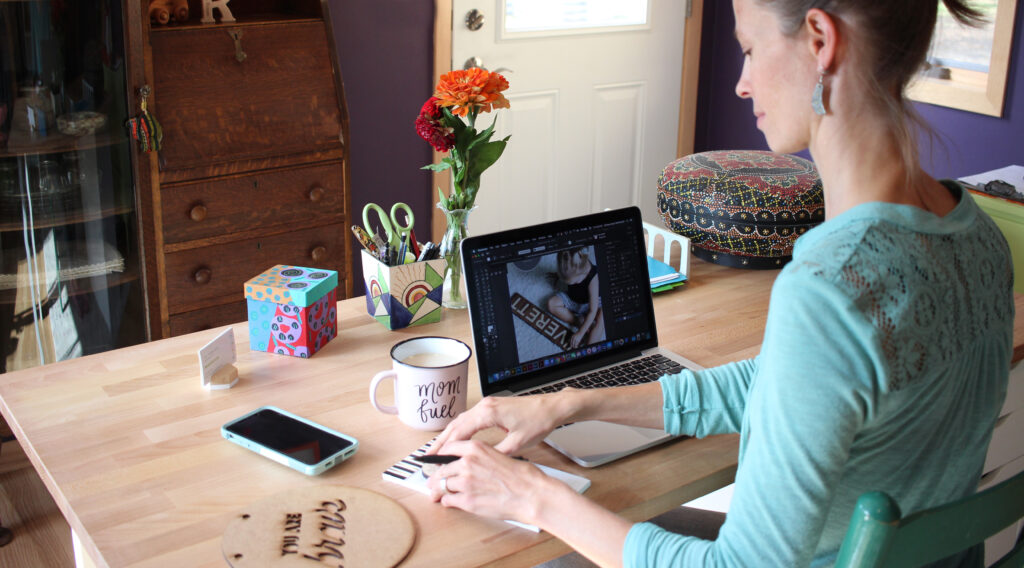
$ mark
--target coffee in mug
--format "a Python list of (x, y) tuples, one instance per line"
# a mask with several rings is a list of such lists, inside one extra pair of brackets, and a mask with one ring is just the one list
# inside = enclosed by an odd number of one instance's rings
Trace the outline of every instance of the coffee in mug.
[[(466, 408), (468, 384), (468, 364), (472, 350), (464, 343), (455, 339), (443, 337), (418, 337), (398, 343), (391, 350), (393, 369), (375, 374), (369, 387), (370, 401), (376, 409), (387, 414), (397, 414), (402, 422), (416, 429), (436, 431), (442, 429)], [(395, 406), (384, 405), (377, 400), (377, 388), (384, 379), (393, 379), (395, 383)]]

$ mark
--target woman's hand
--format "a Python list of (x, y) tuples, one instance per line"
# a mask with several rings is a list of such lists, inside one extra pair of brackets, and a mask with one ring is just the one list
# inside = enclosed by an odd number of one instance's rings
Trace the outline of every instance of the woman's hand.
[(428, 483), (432, 499), (447, 507), (454, 507), (489, 518), (514, 520), (535, 525), (544, 498), (562, 490), (572, 492), (568, 486), (547, 476), (538, 468), (528, 462), (511, 458), (480, 441), (458, 441), (448, 443), (445, 447), (445, 454), (461, 456), (459, 460), (443, 466), (430, 476)]
[(512, 454), (536, 444), (543, 439), (555, 428), (571, 420), (570, 407), (565, 401), (571, 389), (564, 389), (558, 393), (532, 396), (512, 397), (485, 397), (472, 408), (461, 414), (447, 426), (437, 438), (428, 453), (450, 453), (446, 445), (452, 442), (469, 440), (477, 432), (493, 427), (500, 428), (506, 432), (505, 438), (494, 447), (498, 452)]
[(587, 333), (588, 329), (580, 326), (579, 330), (572, 335), (570, 341), (570, 348), (574, 349), (578, 347), (582, 341), (585, 334)]

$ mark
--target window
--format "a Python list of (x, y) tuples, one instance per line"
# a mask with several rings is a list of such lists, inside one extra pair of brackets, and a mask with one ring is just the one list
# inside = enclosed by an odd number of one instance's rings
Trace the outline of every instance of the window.
[(504, 37), (548, 35), (560, 35), (646, 28), (648, 24), (649, 0), (503, 0), (504, 7), (502, 31)]
[(1017, 0), (982, 0), (972, 4), (985, 14), (988, 24), (980, 28), (967, 28), (957, 23), (941, 4), (939, 20), (928, 59), (927, 67), (909, 87), (908, 95), (913, 100), (995, 116), (1002, 116)]

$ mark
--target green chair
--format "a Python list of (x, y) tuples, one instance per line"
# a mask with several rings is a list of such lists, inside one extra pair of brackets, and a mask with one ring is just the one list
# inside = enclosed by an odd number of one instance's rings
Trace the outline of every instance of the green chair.
[[(839, 551), (836, 568), (899, 567), (915, 567), (942, 559), (974, 546), (1024, 517), (1024, 471), (994, 487), (946, 505), (918, 512), (903, 518), (896, 502), (884, 492), (867, 492), (858, 499), (849, 528)], [(996, 567), (1024, 567), (1024, 539), (1018, 538), (1015, 548), (991, 566)]]

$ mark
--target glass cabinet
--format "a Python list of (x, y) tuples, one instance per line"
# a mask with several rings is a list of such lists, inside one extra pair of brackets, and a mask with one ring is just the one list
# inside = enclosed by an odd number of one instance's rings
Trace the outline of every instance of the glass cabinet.
[(0, 0), (0, 351), (0, 371), (15, 370), (146, 341), (147, 330), (131, 147), (124, 126), (128, 114), (123, 6), (121, 0)]

